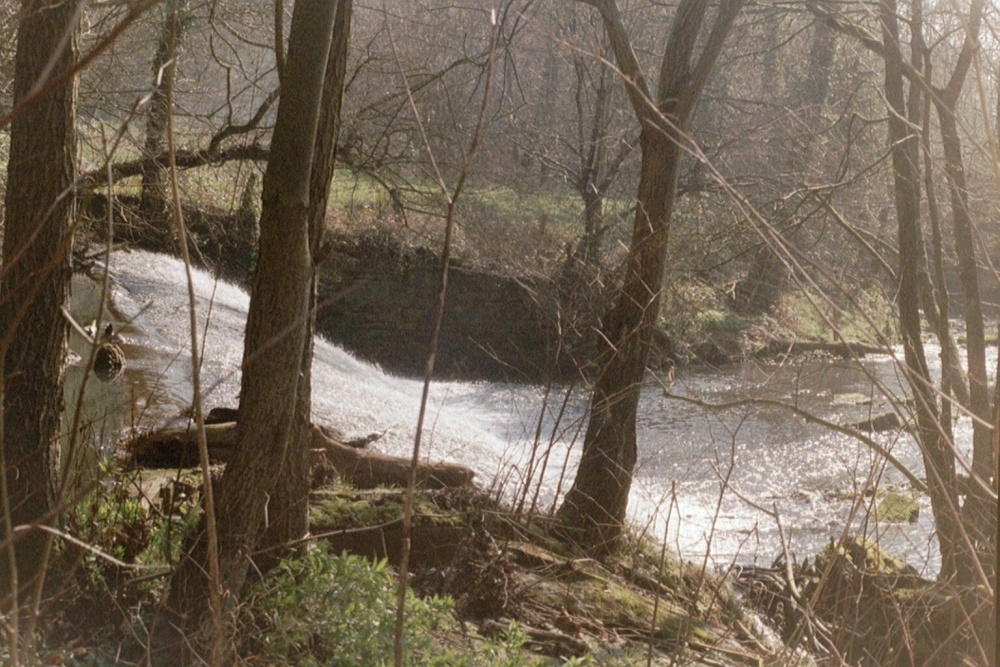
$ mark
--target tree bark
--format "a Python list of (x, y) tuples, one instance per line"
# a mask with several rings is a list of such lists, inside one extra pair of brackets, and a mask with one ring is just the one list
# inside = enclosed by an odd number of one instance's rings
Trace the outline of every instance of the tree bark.
[(140, 199), (140, 210), (148, 221), (162, 221), (167, 213), (169, 200), (167, 182), (165, 176), (165, 163), (155, 159), (162, 154), (166, 135), (168, 109), (167, 104), (167, 78), (164, 72), (172, 57), (176, 64), (177, 57), (176, 52), (177, 46), (187, 27), (188, 21), (184, 14), (188, 0), (177, 0), (176, 8), (167, 6), (164, 22), (152, 65), (154, 87), (149, 102), (146, 120), (145, 156), (155, 158), (143, 163)]
[[(278, 475), (283, 466), (296, 419), (299, 383), (308, 325), (312, 263), (308, 225), (311, 170), (325, 74), (337, 4), (323, 0), (297, 0), (293, 11), (287, 65), (263, 188), (259, 259), (251, 296), (245, 340), (238, 437), (238, 445), (220, 483), (218, 495), (219, 565), (222, 590), (234, 599), (243, 587), (251, 554), (263, 530)], [(204, 611), (208, 583), (204, 577), (203, 545), (183, 560), (172, 582), (170, 602), (176, 612), (187, 613), (187, 622), (197, 622)]]
[(918, 255), (920, 248), (919, 213), (920, 197), (919, 170), (919, 137), (907, 122), (901, 59), (898, 54), (899, 35), (896, 0), (880, 0), (880, 18), (885, 45), (894, 47), (885, 49), (885, 89), (887, 102), (890, 106), (889, 133), (892, 157), (900, 261), (899, 272), (899, 314), (908, 382), (914, 394), (921, 451), (927, 475), (929, 494), (938, 529), (940, 550), (942, 558), (942, 578), (953, 577), (958, 568), (957, 557), (961, 547), (956, 514), (958, 505), (956, 492), (954, 459), (947, 443), (943, 441), (939, 427), (939, 418), (920, 334)]
[[(75, 164), (75, 84), (56, 89), (13, 118), (11, 122), (2, 270), (0, 276), (0, 358), (3, 362), (0, 390), (3, 399), (2, 439), (6, 479), (9, 517), (12, 527), (42, 521), (54, 507), (59, 455), (60, 414), (63, 404), (63, 374), (69, 326), (60, 312), (68, 300), (71, 274), (72, 226), (75, 202), (73, 185)], [(50, 78), (71, 70), (76, 60), (76, 3), (68, 0), (24, 0), (18, 32), (14, 79), (14, 104)], [(26, 585), (39, 574), (46, 537), (41, 531), (31, 531), (16, 542), (16, 578), (6, 547), (0, 554), (0, 596), (9, 603), (14, 584)], [(10, 536), (6, 526), (0, 523), (0, 541), (6, 543)]]
[(308, 224), (310, 253), (315, 262), (311, 267), (309, 306), (306, 336), (301, 362), (296, 410), (285, 465), (272, 495), (270, 522), (262, 539), (262, 549), (268, 554), (269, 562), (259, 564), (265, 570), (285, 554), (279, 546), (305, 535), (309, 530), (308, 499), (310, 488), (309, 454), (312, 446), (311, 419), (311, 374), (316, 317), (318, 286), (318, 265), (326, 219), (327, 202), (335, 164), (337, 139), (339, 134), (341, 105), (345, 82), (353, 0), (337, 0), (332, 42), (330, 48), (322, 94), (321, 113), (318, 121), (311, 173)]
[(730, 27), (742, 5), (742, 0), (723, 0), (699, 58), (692, 64), (692, 57), (708, 5), (700, 0), (683, 0), (678, 7), (663, 56), (655, 101), (650, 94), (614, 0), (593, 1), (600, 11), (634, 111), (640, 122), (641, 171), (632, 244), (618, 301), (602, 322), (600, 373), (595, 382), (581, 460), (576, 478), (557, 514), (565, 534), (596, 553), (615, 548), (621, 537), (636, 458), (636, 411), (654, 326), (657, 320), (676, 185), (688, 123)]

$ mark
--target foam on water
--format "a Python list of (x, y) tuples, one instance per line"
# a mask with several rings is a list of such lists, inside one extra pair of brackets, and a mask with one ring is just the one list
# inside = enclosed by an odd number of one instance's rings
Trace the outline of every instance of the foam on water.
[[(800, 557), (814, 553), (850, 521), (856, 496), (874, 469), (881, 484), (907, 490), (903, 477), (873, 458), (870, 451), (850, 438), (808, 424), (784, 411), (756, 407), (720, 413), (665, 398), (657, 386), (649, 383), (642, 393), (638, 427), (639, 460), (629, 510), (634, 521), (661, 536), (687, 557), (702, 558), (710, 541), (715, 562), (762, 560), (768, 563), (781, 551), (781, 538), (770, 510), (780, 514), (786, 540)], [(449, 460), (473, 467), (482, 486), (498, 485), (510, 496), (526, 473), (536, 437), (539, 454), (552, 446), (540, 495), (542, 509), (551, 507), (560, 477), (566, 490), (575, 470), (587, 396), (584, 390), (571, 397), (558, 429), (553, 422), (565, 395), (554, 390), (543, 412), (544, 392), (535, 386), (489, 383), (433, 382), (422, 447), (424, 458)], [(190, 340), (186, 275), (179, 260), (135, 250), (112, 255), (116, 308), (131, 324), (125, 330), (135, 347), (149, 352), (140, 368), (161, 394), (148, 403), (149, 428), (180, 418), (191, 399)], [(843, 424), (889, 408), (872, 388), (873, 382), (887, 386), (891, 394), (904, 395), (891, 355), (854, 362), (793, 361), (787, 364), (747, 364), (723, 370), (692, 370), (679, 375), (675, 392), (717, 403), (754, 396), (790, 402)], [(385, 432), (375, 447), (392, 454), (410, 456), (423, 382), (394, 376), (324, 340), (317, 339), (313, 367), (313, 422), (334, 426), (349, 435)], [(197, 270), (193, 272), (199, 339), (203, 344), (202, 381), (205, 407), (237, 405), (244, 330), (249, 298), (243, 290)], [(923, 497), (918, 524), (879, 527), (880, 540), (931, 574), (937, 569), (931, 514)], [(919, 453), (907, 433), (875, 435), (919, 476), (922, 472)], [(967, 453), (972, 437), (968, 418), (955, 426), (959, 449)], [(837, 401), (838, 397), (872, 396), (873, 403)], [(874, 530), (861, 523), (864, 510), (853, 519), (852, 529)], [(930, 364), (938, 363), (934, 348), (927, 348)]]
[[(421, 450), (427, 458), (445, 459), (470, 465), (483, 485), (510, 465), (522, 468), (536, 430), (540, 401), (539, 389), (527, 386), (480, 383), (433, 382)], [(134, 343), (151, 346), (169, 364), (154, 370), (163, 375), (160, 384), (169, 389), (168, 409), (149, 418), (167, 421), (178, 417), (192, 399), (187, 277), (180, 260), (142, 251), (115, 252), (111, 264), (117, 288), (113, 298), (120, 313), (131, 320)], [(385, 432), (377, 447), (396, 455), (409, 455), (412, 447), (423, 382), (390, 375), (375, 365), (363, 361), (321, 337), (316, 341), (313, 366), (313, 422), (333, 426), (350, 435)], [(201, 381), (205, 406), (235, 406), (238, 402), (244, 328), (250, 299), (245, 291), (197, 269), (191, 273), (195, 293), (198, 334), (202, 349)]]

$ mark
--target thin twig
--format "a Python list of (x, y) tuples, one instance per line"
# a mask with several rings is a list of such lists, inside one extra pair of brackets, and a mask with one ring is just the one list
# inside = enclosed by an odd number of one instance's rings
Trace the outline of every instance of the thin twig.
[[(185, 269), (189, 303), (189, 320), (191, 344), (191, 359), (193, 394), (193, 409), (198, 436), (198, 451), (204, 481), (203, 497), (208, 547), (209, 591), (213, 633), (212, 652), (212, 665), (221, 664), (223, 653), (222, 591), (220, 587), (218, 538), (214, 500), (207, 441), (201, 399), (199, 352), (196, 307), (196, 298), (186, 231), (180, 199), (175, 151), (173, 100), (176, 53), (176, 31), (171, 31), (169, 65), (166, 71), (167, 123), (167, 135), (172, 202), (180, 249)], [(178, 9), (177, 0), (173, 0), (172, 11), (176, 22)]]
[[(404, 500), (402, 545), (400, 562), (394, 649), (394, 667), (403, 667), (403, 636), (407, 582), (407, 574), (410, 551), (410, 534), (412, 526), (413, 504), (422, 433), (444, 312), (447, 288), (452, 235), (455, 222), (455, 207), (466, 181), (484, 126), (490, 98), (494, 57), (500, 31), (494, 13), (492, 17), (493, 28), (484, 89), (477, 122), (469, 148), (465, 155), (456, 185), (450, 194), (437, 164), (414, 101), (411, 90), (397, 52), (391, 31), (387, 31), (398, 68), (403, 80), (408, 100), (441, 190), (448, 202), (441, 262), (441, 277), (433, 330), (425, 370), (420, 406), (414, 439), (414, 444), (408, 481)], [(388, 14), (383, 0), (383, 15)]]

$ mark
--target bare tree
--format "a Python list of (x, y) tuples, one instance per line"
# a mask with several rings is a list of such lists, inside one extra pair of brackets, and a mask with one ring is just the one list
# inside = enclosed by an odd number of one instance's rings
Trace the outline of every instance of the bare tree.
[[(310, 183), (326, 69), (338, 4), (321, 0), (298, 0), (294, 7), (289, 39), (289, 51), (282, 83), (284, 92), (279, 107), (263, 189), (259, 256), (246, 329), (237, 450), (220, 482), (218, 495), (219, 569), (222, 589), (237, 596), (243, 587), (251, 555), (262, 533), (270, 499), (293, 437), (309, 319), (313, 264), (309, 230)], [(204, 545), (196, 536), (195, 548), (181, 564), (172, 581), (170, 603), (175, 610), (201, 616), (208, 589), (203, 570)]]
[(635, 114), (640, 123), (641, 171), (631, 248), (618, 301), (602, 321), (600, 371), (595, 382), (581, 460), (574, 483), (557, 513), (566, 533), (597, 552), (614, 547), (621, 535), (636, 458), (636, 410), (661, 296), (669, 234), (679, 170), (690, 119), (734, 21), (743, 4), (742, 0), (723, 0), (697, 60), (693, 59), (708, 6), (699, 0), (682, 0), (676, 11), (660, 67), (657, 90), (654, 98), (624, 27), (617, 3), (613, 0), (595, 0), (591, 3), (600, 11)]
[(31, 584), (43, 573), (47, 536), (37, 529), (14, 535), (14, 528), (52, 523), (59, 456), (59, 430), (68, 331), (62, 310), (69, 296), (75, 165), (75, 89), (72, 83), (47, 90), (50, 81), (73, 70), (76, 59), (77, 2), (65, 1), (24, 0), (21, 7), (14, 80), (15, 104), (37, 96), (32, 103), (16, 114), (11, 122), (2, 271), (0, 275), (0, 348), (3, 364), (0, 394), (3, 398), (2, 435), (4, 466), (2, 507), (4, 515), (0, 533), (5, 547), (0, 568), (0, 592), (6, 609), (17, 602), (17, 587)]
[[(879, 0), (878, 37), (827, 3), (810, 3), (812, 9), (834, 27), (855, 38), (885, 61), (885, 98), (890, 108), (889, 135), (899, 248), (898, 295), (900, 330), (903, 336), (906, 378), (915, 398), (918, 435), (942, 560), (940, 581), (958, 585), (955, 598), (964, 611), (954, 618), (954, 638), (965, 625), (975, 629), (971, 653), (995, 663), (994, 646), (989, 641), (981, 601), (967, 591), (992, 587), (995, 605), (995, 576), (987, 573), (995, 545), (996, 503), (989, 498), (995, 492), (994, 471), (997, 443), (986, 376), (983, 308), (956, 108), (977, 44), (984, 3), (972, 0), (967, 13), (957, 16), (963, 40), (946, 86), (933, 86), (930, 54), (923, 37), (925, 18), (920, 0), (909, 5), (910, 58), (905, 58), (900, 9), (895, 0)], [(926, 95), (937, 109), (952, 211), (954, 241), (967, 331), (968, 390), (961, 370), (952, 368), (959, 358), (942, 315), (947, 313), (947, 295), (942, 286), (941, 234), (937, 222), (937, 206), (928, 158), (925, 185), (931, 217), (937, 291), (932, 288), (921, 230), (921, 150), (930, 158), (929, 126), (929, 114), (922, 98)], [(973, 420), (972, 482), (961, 486), (956, 472), (956, 449), (950, 426), (950, 395), (969, 397), (967, 405)], [(938, 408), (938, 392), (930, 376), (921, 339), (919, 307), (922, 299), (926, 316), (939, 332), (943, 352), (942, 407)]]

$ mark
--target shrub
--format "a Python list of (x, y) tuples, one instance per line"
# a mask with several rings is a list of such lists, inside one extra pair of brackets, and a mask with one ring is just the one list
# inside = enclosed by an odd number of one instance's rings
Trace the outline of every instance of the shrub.
[(732, 314), (724, 311), (713, 309), (707, 309), (696, 314), (695, 319), (698, 328), (704, 333), (719, 333), (726, 332), (731, 333), (741, 331), (744, 327), (743, 322)]
[[(334, 667), (375, 667), (392, 664), (395, 623), (396, 586), (395, 577), (385, 561), (372, 562), (356, 556), (330, 554), (325, 548), (315, 547), (299, 557), (284, 561), (252, 588), (247, 600), (251, 626), (245, 628), (244, 649), (267, 660), (300, 665), (330, 665)], [(455, 664), (433, 639), (432, 631), (451, 621), (452, 601), (448, 598), (421, 599), (408, 592), (406, 626), (404, 636), (405, 664), (417, 667)]]

